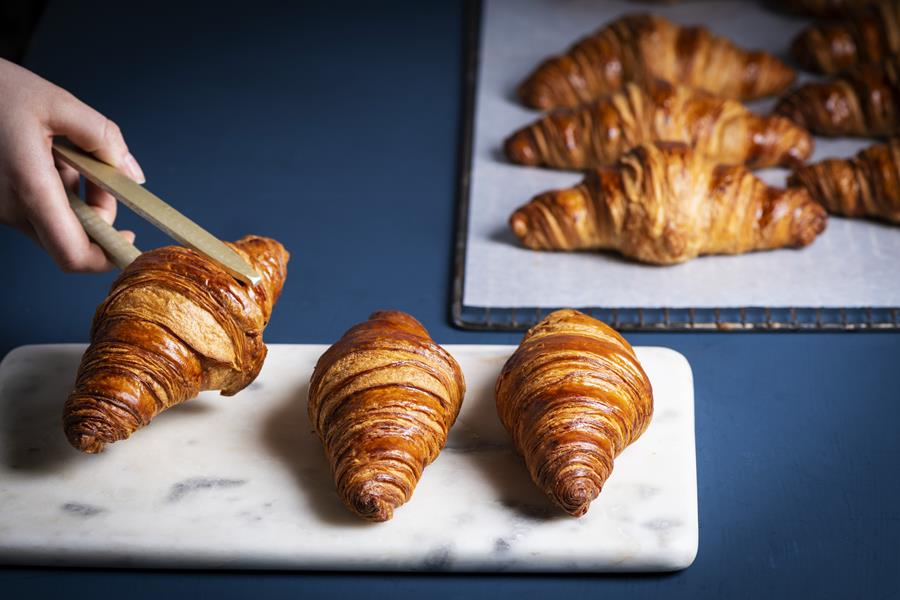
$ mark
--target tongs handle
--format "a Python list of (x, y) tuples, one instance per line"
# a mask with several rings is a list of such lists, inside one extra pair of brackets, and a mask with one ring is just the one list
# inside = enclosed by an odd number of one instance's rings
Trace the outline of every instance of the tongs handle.
[(110, 260), (119, 268), (123, 269), (140, 255), (141, 251), (135, 246), (124, 238), (116, 229), (101, 218), (94, 209), (87, 204), (75, 193), (67, 190), (69, 204), (88, 236), (101, 247)]

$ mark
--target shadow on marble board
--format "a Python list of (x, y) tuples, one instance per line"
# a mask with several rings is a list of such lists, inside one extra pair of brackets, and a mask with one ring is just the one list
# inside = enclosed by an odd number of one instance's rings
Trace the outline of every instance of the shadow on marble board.
[[(527, 521), (544, 521), (569, 518), (548, 499), (533, 483), (521, 457), (516, 454), (496, 415), (491, 388), (483, 390), (471, 390), (466, 399), (466, 411), (452, 428), (444, 453), (465, 453), (471, 466), (473, 476), (483, 478), (495, 492), (483, 502), (499, 502), (512, 511), (516, 518)], [(308, 382), (285, 396), (284, 401), (269, 414), (261, 433), (263, 445), (293, 473), (298, 491), (306, 496), (315, 515), (324, 522), (332, 525), (354, 527), (370, 527), (374, 525), (352, 514), (344, 505), (336, 491), (330, 466), (307, 414)], [(422, 477), (428, 477), (428, 467)]]
[[(300, 491), (308, 497), (309, 504), (319, 519), (326, 523), (334, 525), (364, 527), (373, 525), (350, 513), (337, 494), (327, 458), (307, 414), (307, 399), (309, 385), (306, 381), (296, 392), (285, 395), (285, 401), (268, 415), (261, 434), (265, 445), (275, 457), (282, 461), (293, 475)], [(312, 462), (308, 457), (316, 457)]]
[[(43, 347), (33, 356), (25, 355), (16, 362), (16, 369), (5, 379), (0, 398), (0, 458), (5, 466), (11, 470), (34, 475), (57, 475), (67, 465), (91, 459), (91, 455), (83, 454), (70, 445), (64, 433), (62, 419), (65, 401), (72, 388), (83, 348), (74, 346), (57, 348)], [(149, 427), (162, 428), (171, 420), (205, 414), (214, 409), (211, 404), (200, 401), (190, 401), (166, 411), (155, 418)]]
[(60, 466), (80, 458), (80, 453), (70, 446), (63, 432), (62, 417), (64, 404), (72, 385), (81, 355), (80, 349), (70, 348), (45, 350), (40, 357), (23, 354), (15, 364), (17, 368), (7, 371), (0, 397), (0, 436), (3, 446), (1, 455), (5, 466), (11, 470), (36, 474), (57, 474)]
[(547, 521), (570, 518), (550, 501), (532, 481), (523, 459), (515, 450), (508, 434), (500, 422), (496, 411), (493, 380), (485, 380), (480, 388), (471, 387), (464, 400), (465, 408), (451, 430), (444, 452), (465, 454), (472, 470), (472, 476), (480, 478), (493, 490), (492, 496), (481, 500), (485, 502), (499, 502), (513, 513), (515, 518), (527, 521)]

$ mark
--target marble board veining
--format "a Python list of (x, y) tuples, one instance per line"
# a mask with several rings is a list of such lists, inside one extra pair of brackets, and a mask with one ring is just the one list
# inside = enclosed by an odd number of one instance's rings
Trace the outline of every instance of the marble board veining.
[(150, 426), (98, 455), (84, 455), (70, 448), (61, 430), (61, 409), (72, 382), (84, 345), (34, 345), (15, 349), (0, 363), (0, 564), (19, 564), (160, 567), (494, 571), (668, 571), (689, 567), (698, 549), (698, 522), (692, 373), (686, 358), (671, 349), (653, 347), (636, 348), (654, 388), (655, 413), (647, 432), (618, 458), (612, 475), (585, 517), (577, 519), (562, 514), (535, 487), (497, 418), (493, 398), (494, 379), (514, 346), (447, 345), (462, 366), (469, 391), (444, 451), (425, 471), (411, 501), (396, 511), (394, 520), (380, 524), (365, 523), (347, 512), (336, 495), (327, 462), (306, 415), (306, 394), (311, 371), (325, 345), (272, 345), (259, 379), (234, 398), (210, 392), (158, 416)]

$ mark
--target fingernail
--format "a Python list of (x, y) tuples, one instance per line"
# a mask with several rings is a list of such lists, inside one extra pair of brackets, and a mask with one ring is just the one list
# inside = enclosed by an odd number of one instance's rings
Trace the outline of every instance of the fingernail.
[(136, 182), (141, 184), (145, 183), (146, 179), (142, 170), (133, 155), (129, 151), (124, 158), (124, 162), (126, 169), (130, 175)]

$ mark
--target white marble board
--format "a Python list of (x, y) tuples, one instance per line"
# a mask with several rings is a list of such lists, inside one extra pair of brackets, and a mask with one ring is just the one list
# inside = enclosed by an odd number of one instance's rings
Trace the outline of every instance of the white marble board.
[(495, 378), (513, 346), (447, 345), (464, 370), (469, 390), (444, 452), (426, 470), (412, 498), (388, 523), (370, 524), (349, 514), (337, 497), (324, 454), (306, 416), (306, 392), (311, 371), (325, 345), (273, 345), (258, 381), (231, 399), (209, 392), (158, 417), (151, 425), (99, 455), (84, 455), (69, 447), (61, 430), (61, 408), (72, 383), (84, 345), (33, 345), (11, 351), (0, 366), (0, 564), (19, 564), (160, 567), (497, 571), (668, 571), (690, 566), (698, 549), (698, 524), (692, 372), (686, 358), (671, 349), (640, 346), (636, 351), (652, 382), (656, 404), (654, 417), (646, 433), (620, 456), (609, 481), (585, 518), (575, 519), (561, 513), (534, 486), (496, 416), (493, 394)]

